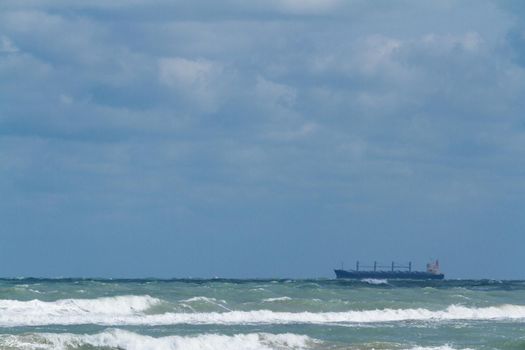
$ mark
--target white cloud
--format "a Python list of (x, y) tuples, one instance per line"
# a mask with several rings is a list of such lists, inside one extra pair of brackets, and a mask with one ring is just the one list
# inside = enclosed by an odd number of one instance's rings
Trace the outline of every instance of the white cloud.
[(400, 40), (383, 36), (374, 35), (367, 38), (365, 41), (364, 49), (361, 55), (361, 64), (364, 71), (370, 73), (375, 72), (382, 67), (391, 63), (392, 57), (401, 47), (402, 43)]
[(255, 90), (258, 98), (262, 99), (265, 103), (269, 103), (273, 105), (280, 105), (285, 107), (289, 107), (293, 106), (296, 100), (297, 94), (295, 89), (289, 86), (271, 81), (259, 76), (257, 79)]
[(159, 65), (160, 80), (164, 83), (171, 86), (178, 86), (184, 88), (188, 88), (198, 86), (202, 87), (208, 85), (212, 77), (212, 75), (216, 73), (218, 69), (212, 62), (203, 60), (195, 61), (182, 58), (167, 58), (160, 60)]
[(19, 50), (12, 42), (8, 37), (4, 36), (0, 36), (0, 53), (15, 53), (19, 51)]
[(223, 72), (223, 67), (218, 63), (203, 59), (193, 60), (177, 57), (163, 58), (158, 61), (158, 73), (160, 82), (165, 85), (175, 90), (180, 95), (198, 104), (194, 106), (198, 109), (205, 107), (205, 109), (214, 109), (219, 92), (220, 79)]

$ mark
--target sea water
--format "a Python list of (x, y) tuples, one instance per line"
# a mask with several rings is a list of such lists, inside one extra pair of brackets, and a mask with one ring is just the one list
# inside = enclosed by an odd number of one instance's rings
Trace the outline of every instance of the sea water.
[(379, 280), (348, 281), (336, 280), (196, 280), (192, 279), (178, 280), (28, 279), (0, 279), (0, 349), (247, 349), (457, 349), (525, 349), (525, 281), (457, 280), (433, 281), (401, 281)]

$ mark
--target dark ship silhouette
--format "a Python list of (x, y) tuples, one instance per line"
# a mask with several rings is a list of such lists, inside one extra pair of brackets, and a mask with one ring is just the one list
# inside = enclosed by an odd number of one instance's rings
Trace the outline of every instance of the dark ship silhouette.
[(412, 263), (410, 262), (406, 265), (397, 265), (393, 262), (389, 265), (378, 265), (376, 261), (373, 266), (360, 266), (359, 261), (356, 262), (356, 269), (354, 270), (335, 269), (334, 271), (338, 279), (400, 279), (423, 280), (440, 280), (444, 279), (444, 274), (440, 272), (438, 260), (427, 264), (426, 271), (412, 271)]

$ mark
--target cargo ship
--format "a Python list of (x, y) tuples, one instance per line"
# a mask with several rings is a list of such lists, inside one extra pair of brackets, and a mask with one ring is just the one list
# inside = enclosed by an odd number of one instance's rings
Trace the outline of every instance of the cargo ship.
[(420, 280), (440, 280), (444, 279), (444, 274), (440, 272), (439, 261), (437, 260), (427, 264), (426, 271), (412, 271), (412, 263), (410, 262), (405, 265), (398, 265), (393, 262), (389, 265), (378, 265), (377, 262), (369, 266), (360, 266), (359, 260), (356, 263), (356, 267), (354, 270), (334, 269), (337, 279), (397, 279)]

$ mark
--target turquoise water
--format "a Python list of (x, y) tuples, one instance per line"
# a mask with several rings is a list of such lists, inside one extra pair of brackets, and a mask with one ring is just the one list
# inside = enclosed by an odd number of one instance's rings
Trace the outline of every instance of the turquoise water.
[(357, 281), (315, 280), (173, 280), (13, 279), (0, 281), (0, 349), (525, 349), (525, 281), (469, 281), (463, 280), (418, 282), (377, 280)]

